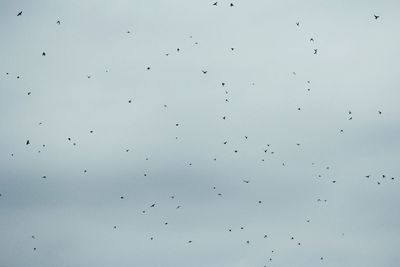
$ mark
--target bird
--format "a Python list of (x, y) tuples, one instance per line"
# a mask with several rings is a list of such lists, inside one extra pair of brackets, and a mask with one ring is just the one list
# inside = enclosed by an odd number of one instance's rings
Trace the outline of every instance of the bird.
[(251, 182), (248, 180), (243, 180), (243, 182), (248, 184), (249, 183)]
[(217, 6), (218, 4), (218, 2), (213, 3), (214, 6)]
[(46, 53), (44, 52), (42, 52), (42, 56), (46, 56)]
[(233, 7), (235, 5), (232, 3), (230, 3), (230, 7)]
[(319, 49), (314, 49), (314, 54), (317, 54), (318, 50)]
[(208, 72), (204, 70), (203, 71), (202, 69), (202, 73), (205, 74)]
[(21, 16), (22, 15), (22, 11), (20, 11), (17, 15), (17, 16)]
[(374, 15), (375, 20), (377, 20), (380, 16), (375, 14)]
[(296, 22), (296, 25), (299, 26), (300, 22)]
[(27, 140), (26, 143), (26, 145), (29, 145), (30, 144), (30, 140)]
[(314, 38), (310, 38), (310, 42), (314, 42)]
[(56, 22), (59, 26), (61, 24), (60, 20), (59, 20)]
[(154, 203), (151, 205), (150, 206), (151, 208), (155, 207), (156, 204)]

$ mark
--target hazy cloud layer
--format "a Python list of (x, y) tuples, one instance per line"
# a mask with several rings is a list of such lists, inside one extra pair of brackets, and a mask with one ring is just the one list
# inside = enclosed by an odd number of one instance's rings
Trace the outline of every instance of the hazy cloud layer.
[(103, 266), (217, 267), (256, 266), (388, 266), (399, 266), (400, 233), (399, 196), (400, 164), (399, 51), (400, 3), (396, 1), (232, 1), (217, 1), (168, 1), (44, 1), (0, 1), (0, 267)]

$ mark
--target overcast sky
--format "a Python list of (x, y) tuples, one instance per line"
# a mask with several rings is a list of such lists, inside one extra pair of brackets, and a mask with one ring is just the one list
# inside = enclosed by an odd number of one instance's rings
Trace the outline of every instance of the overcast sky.
[(160, 1), (116, 0), (34, 0), (0, 0), (0, 267), (107, 267), (111, 266), (188, 267), (297, 266), (398, 267), (400, 259), (400, 163), (400, 67), (400, 2), (396, 0), (274, 1), (257, 0), (207, 1), (179, 0)]

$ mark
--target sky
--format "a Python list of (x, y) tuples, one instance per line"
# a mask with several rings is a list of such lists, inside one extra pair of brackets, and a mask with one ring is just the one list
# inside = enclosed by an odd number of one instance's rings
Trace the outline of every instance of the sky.
[(347, 266), (352, 267), (399, 266), (400, 234), (400, 160), (399, 53), (400, 2), (393, 0), (282, 1), (242, 0), (195, 1), (191, 0), (147, 1), (129, 0), (52, 0), (22, 1), (0, 1), (0, 267), (85, 267), (89, 266), (210, 267), (275, 266), (320, 267)]

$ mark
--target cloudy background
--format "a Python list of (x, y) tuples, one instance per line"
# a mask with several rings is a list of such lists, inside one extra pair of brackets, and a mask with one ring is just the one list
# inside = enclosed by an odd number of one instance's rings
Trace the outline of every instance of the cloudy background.
[(196, 1), (60, 0), (0, 1), (0, 267), (101, 266), (219, 267), (260, 266), (398, 266), (400, 259), (400, 183), (400, 110), (399, 105), (400, 63), (400, 5), (398, 1), (316, 1), (255, 1), (217, 1)]

